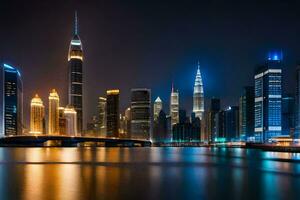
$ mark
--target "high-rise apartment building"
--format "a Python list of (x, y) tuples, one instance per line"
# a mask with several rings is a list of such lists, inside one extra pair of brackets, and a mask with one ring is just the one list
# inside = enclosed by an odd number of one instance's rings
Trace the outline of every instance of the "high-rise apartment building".
[(150, 140), (151, 132), (151, 90), (149, 89), (143, 88), (139, 88), (137, 89), (132, 89), (131, 92), (131, 138), (136, 139), (141, 139)]
[(265, 65), (261, 66), (256, 70), (254, 80), (255, 78), (255, 111), (254, 109), (255, 117), (255, 142), (266, 142), (270, 139), (281, 135), (282, 128), (281, 125), (281, 117), (282, 83), (281, 84), (282, 76), (282, 55), (274, 53), (269, 55), (268, 59)]
[(32, 98), (30, 106), (30, 133), (33, 134), (46, 134), (45, 129), (45, 107), (44, 107), (42, 99), (37, 94), (33, 97), (35, 98)]
[(52, 89), (49, 96), (49, 106), (48, 123), (48, 134), (53, 135), (58, 135), (59, 133), (59, 98), (58, 94), (55, 89)]
[(113, 90), (109, 90), (107, 91), (106, 102), (106, 128), (107, 136), (110, 137), (119, 137), (119, 92), (120, 94), (119, 90), (115, 89)]

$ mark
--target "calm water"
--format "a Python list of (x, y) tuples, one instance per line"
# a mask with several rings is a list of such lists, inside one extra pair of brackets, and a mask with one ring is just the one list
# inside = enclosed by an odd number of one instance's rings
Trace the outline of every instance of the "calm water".
[(71, 200), (82, 199), (218, 199), (300, 199), (300, 154), (265, 152), (254, 150), (214, 148), (80, 148), (0, 148), (0, 199), (22, 199), (26, 200), (55, 199)]

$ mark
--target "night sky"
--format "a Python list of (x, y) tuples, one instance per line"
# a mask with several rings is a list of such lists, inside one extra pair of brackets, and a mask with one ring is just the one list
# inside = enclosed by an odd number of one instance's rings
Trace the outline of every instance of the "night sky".
[(24, 91), (24, 117), (28, 128), (29, 122), (29, 107), (31, 98), (37, 92), (42, 98), (47, 109), (50, 88), (56, 88), (61, 98), (61, 105), (65, 106), (67, 98), (67, 55), (73, 29), (74, 11), (78, 10), (79, 24), (79, 34), (83, 43), (84, 53), (84, 99), (85, 121), (96, 113), (97, 97), (105, 95), (106, 89), (120, 88), (121, 94), (121, 112), (129, 105), (130, 89), (136, 87), (147, 87), (152, 89), (152, 101), (159, 95), (163, 101), (167, 112), (169, 104), (169, 96), (172, 79), (180, 94), (180, 106), (190, 112), (192, 108), (192, 94), (198, 59), (200, 63), (204, 86), (205, 98), (217, 97), (221, 98), (223, 107), (237, 104), (243, 85), (253, 85), (253, 72), (256, 65), (264, 62), (269, 51), (278, 49), (283, 51), (284, 61), (283, 76), (283, 84), (285, 92), (294, 92), (296, 63), (300, 61), (300, 3), (284, 1), (275, 1), (239, 3), (215, 1), (208, 3), (200, 3), (200, 1), (171, 1), (163, 3), (159, 1), (101, 1), (85, 3), (77, 1), (11, 1), (1, 0), (0, 7), (0, 58), (2, 62), (6, 62), (19, 67), (23, 77)]

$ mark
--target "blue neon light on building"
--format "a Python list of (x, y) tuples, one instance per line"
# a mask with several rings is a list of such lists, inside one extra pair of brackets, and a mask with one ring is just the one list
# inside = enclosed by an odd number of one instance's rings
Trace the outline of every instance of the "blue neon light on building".
[(282, 90), (282, 85), (281, 81), (282, 77), (282, 57), (276, 54), (272, 54), (269, 58), (265, 65), (262, 66), (257, 69), (255, 75), (255, 140), (258, 142), (266, 142), (273, 137), (280, 136), (282, 131), (281, 122), (281, 112)]

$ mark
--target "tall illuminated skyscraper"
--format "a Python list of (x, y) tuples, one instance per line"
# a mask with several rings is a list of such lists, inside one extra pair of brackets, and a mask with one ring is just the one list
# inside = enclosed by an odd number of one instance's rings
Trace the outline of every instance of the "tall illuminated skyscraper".
[(282, 86), (281, 80), (282, 76), (282, 55), (274, 53), (275, 54), (270, 54), (268, 59), (265, 65), (261, 66), (256, 70), (254, 80), (255, 78), (255, 108), (254, 112), (255, 120), (255, 127), (254, 131), (255, 131), (254, 137), (256, 142), (266, 142), (273, 137), (280, 136), (282, 129), (281, 122), (281, 118)]
[(198, 67), (196, 76), (195, 81), (194, 87), (193, 100), (193, 112), (195, 113), (195, 117), (199, 117), (201, 121), (204, 111), (204, 95), (203, 84), (201, 75), (200, 70), (200, 65), (198, 61)]
[(55, 89), (52, 89), (49, 96), (49, 108), (48, 125), (48, 134), (55, 134), (53, 135), (59, 134), (59, 98), (58, 94)]
[(120, 94), (119, 90), (115, 89), (116, 90), (109, 90), (107, 91), (106, 104), (106, 124), (107, 136), (110, 137), (119, 137), (119, 92)]
[(73, 136), (77, 136), (77, 114), (74, 108), (73, 107), (68, 105), (68, 106), (65, 107), (64, 112), (64, 117), (66, 121), (66, 135)]
[(300, 65), (298, 65), (296, 69), (296, 97), (295, 102), (296, 106), (295, 115), (295, 130), (294, 139), (300, 139)]
[(153, 108), (153, 113), (154, 121), (156, 121), (158, 119), (160, 111), (161, 111), (163, 106), (162, 101), (160, 98), (161, 97), (157, 97), (154, 103)]
[(21, 75), (17, 68), (11, 66), (7, 64), (0, 65), (0, 136), (17, 135), (21, 135), (23, 126), (23, 91)]
[(179, 93), (177, 90), (175, 93), (174, 88), (172, 83), (171, 95), (170, 100), (170, 109), (171, 123), (171, 127), (176, 124), (179, 123)]
[(30, 108), (31, 106), (30, 119), (30, 133), (33, 134), (45, 134), (45, 108), (43, 104), (43, 102), (37, 93), (33, 99), (32, 97)]
[(75, 12), (75, 17), (74, 32), (73, 37), (70, 43), (69, 50), (68, 58), (69, 68), (69, 76), (68, 78), (69, 82), (69, 86), (68, 97), (69, 105), (73, 106), (77, 113), (77, 130), (79, 134), (82, 132), (83, 120), (83, 50), (81, 41), (79, 36), (78, 29), (78, 25), (77, 12)]
[(131, 89), (131, 138), (136, 139), (141, 139), (148, 140), (150, 139), (151, 131), (151, 91), (150, 89), (142, 88), (138, 88), (136, 89)]
[(98, 108), (99, 122), (100, 136), (106, 136), (106, 98), (102, 97), (99, 97), (98, 104)]

